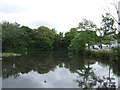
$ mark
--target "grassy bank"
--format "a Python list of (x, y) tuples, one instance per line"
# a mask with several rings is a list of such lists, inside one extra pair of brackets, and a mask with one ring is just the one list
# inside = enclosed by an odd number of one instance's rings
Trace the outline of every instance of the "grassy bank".
[(6, 57), (17, 56), (21, 56), (21, 54), (8, 52), (9, 53), (0, 53), (0, 57)]
[(84, 54), (86, 58), (87, 57), (95, 58), (105, 60), (109, 60), (113, 61), (118, 62), (118, 52), (113, 50), (111, 51), (97, 51), (89, 50), (85, 50)]

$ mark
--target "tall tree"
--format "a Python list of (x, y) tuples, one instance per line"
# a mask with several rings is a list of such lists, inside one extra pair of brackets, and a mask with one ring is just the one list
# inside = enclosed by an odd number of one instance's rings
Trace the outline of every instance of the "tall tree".
[(116, 30), (117, 30), (114, 26), (115, 22), (113, 18), (111, 18), (109, 14), (106, 13), (106, 16), (102, 15), (102, 20), (100, 29), (98, 29), (98, 31), (100, 34), (100, 36), (102, 40), (101, 39), (102, 43), (107, 43), (105, 44), (110, 43), (110, 41), (114, 40), (114, 35), (116, 34)]
[(54, 50), (57, 50), (63, 48), (63, 34), (64, 33), (60, 32), (57, 34), (56, 32), (54, 39)]
[(96, 39), (99, 37), (97, 36), (95, 31), (91, 31), (87, 30), (85, 31), (80, 31), (78, 35), (71, 41), (71, 44), (69, 48), (71, 51), (78, 52), (82, 54), (83, 54), (86, 47), (86, 44), (88, 44), (88, 49), (89, 47), (89, 46), (95, 44), (96, 43)]
[(92, 21), (84, 19), (83, 20), (83, 21), (79, 23), (78, 27), (77, 28), (81, 31), (89, 30), (92, 31), (96, 31), (96, 26), (97, 28), (96, 23), (95, 25)]
[(64, 40), (64, 44), (66, 48), (71, 44), (71, 40), (74, 39), (75, 35), (76, 37), (78, 33), (77, 30), (77, 28), (71, 28), (70, 31), (65, 33)]
[(53, 31), (47, 27), (43, 26), (39, 26), (41, 27), (37, 27), (39, 28), (34, 31), (36, 35), (35, 35), (33, 43), (35, 44), (33, 44), (34, 46), (33, 47), (39, 50), (45, 50), (46, 51), (47, 50), (48, 51), (53, 49), (53, 44), (55, 35)]
[(3, 46), (2, 50), (5, 51), (13, 51), (13, 53), (15, 49), (16, 50), (20, 48), (21, 46), (21, 42), (19, 40), (23, 41), (21, 39), (22, 31), (20, 29), (20, 25), (18, 23), (14, 23), (4, 22), (2, 24), (2, 46)]

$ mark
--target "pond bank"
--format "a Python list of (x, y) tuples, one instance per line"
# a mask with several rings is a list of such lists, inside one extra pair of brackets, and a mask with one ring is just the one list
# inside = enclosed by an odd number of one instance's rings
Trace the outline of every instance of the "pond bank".
[(118, 52), (113, 50), (114, 51), (103, 51), (105, 50), (101, 51), (97, 51), (89, 50), (85, 50), (84, 55), (85, 56), (89, 57), (96, 58), (104, 60), (109, 60), (113, 61), (118, 62)]
[(9, 52), (3, 52), (5, 53), (0, 53), (0, 57), (8, 57), (17, 56), (21, 56), (22, 54), (15, 53)]

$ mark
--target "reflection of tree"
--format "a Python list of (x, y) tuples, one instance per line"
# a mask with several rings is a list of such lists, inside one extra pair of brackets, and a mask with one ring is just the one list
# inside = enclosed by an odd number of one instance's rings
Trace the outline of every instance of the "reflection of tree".
[(15, 79), (18, 75), (19, 76), (20, 73), (24, 74), (30, 72), (31, 70), (36, 71), (41, 74), (49, 72), (49, 71), (54, 69), (56, 65), (52, 57), (51, 53), (38, 53), (40, 54), (33, 56), (35, 55), (28, 55), (19, 57), (3, 58), (3, 69), (2, 67), (3, 78), (7, 78), (13, 76)]
[(111, 67), (109, 67), (108, 72), (109, 72), (107, 78), (106, 76), (104, 77), (100, 77), (96, 75), (93, 69), (90, 65), (95, 63), (96, 61), (97, 60), (90, 59), (86, 59), (82, 57), (74, 56), (70, 56), (69, 65), (69, 67), (67, 67), (71, 70), (70, 71), (78, 74), (78, 78), (75, 80), (74, 81), (79, 84), (77, 85), (81, 88), (95, 88), (93, 87), (98, 88), (113, 88), (113, 89), (115, 88), (115, 84), (114, 79), (110, 74), (111, 74), (110, 71), (111, 71)]
[(3, 58), (3, 69), (2, 67), (3, 74), (3, 78), (7, 78), (13, 76), (15, 78), (19, 76), (21, 72), (23, 74), (30, 72), (32, 70), (37, 72), (41, 74), (47, 73), (52, 70), (54, 70), (56, 66), (63, 67), (63, 62), (65, 68), (70, 68), (68, 69), (72, 72), (70, 73), (76, 73), (78, 74), (78, 78), (75, 81), (75, 83), (77, 83), (79, 87), (84, 88), (94, 88), (92, 87), (101, 88), (115, 88), (115, 84), (114, 79), (110, 74), (111, 74), (110, 71), (116, 69), (116, 65), (115, 64), (113, 68), (113, 64), (110, 64), (107, 62), (98, 61), (103, 64), (101, 65), (109, 66), (108, 75), (109, 76), (99, 77), (97, 76), (94, 71), (92, 67), (91, 68), (91, 64), (94, 64), (96, 61), (92, 59), (85, 59), (84, 57), (76, 56), (72, 55), (68, 57), (68, 55), (64, 52), (59, 51), (57, 52), (50, 53), (46, 52), (41, 52), (27, 55), (19, 57)]
[(103, 76), (104, 77), (98, 79), (101, 80), (100, 85), (100, 86), (97, 87), (100, 88), (98, 87), (104, 88), (108, 88), (115, 89), (116, 88), (115, 81), (114, 83), (115, 78), (111, 77), (111, 72), (110, 74), (111, 68), (109, 66), (108, 72), (108, 76), (107, 77)]
[(100, 63), (103, 65), (108, 66), (112, 69), (113, 73), (117, 75), (118, 76), (120, 76), (120, 69), (119, 65), (120, 67), (120, 63), (117, 63), (113, 61), (105, 60), (99, 60), (99, 64)]
[(105, 87), (113, 88), (117, 87), (115, 85), (115, 81), (114, 83), (115, 78), (112, 78), (114, 77), (109, 74), (111, 74), (110, 71), (111, 71), (116, 75), (119, 77), (120, 75), (119, 63), (117, 63), (113, 61), (103, 60), (99, 60), (99, 63), (105, 66), (108, 66), (109, 67), (108, 72), (108, 76), (106, 77), (101, 78), (104, 80), (103, 84), (100, 86)]
[(81, 71), (77, 72), (79, 71), (75, 71), (78, 73), (79, 77), (76, 81), (77, 82), (79, 87), (82, 88), (87, 88), (85, 89), (89, 88), (93, 88), (93, 86), (96, 86), (97, 82), (97, 78), (95, 74), (90, 66), (89, 61), (86, 67), (85, 65), (84, 67)]
[[(2, 76), (2, 61), (0, 60), (0, 78)], [(1, 59), (1, 58), (0, 58)]]
[(112, 68), (113, 72), (114, 73), (119, 76), (120, 76), (120, 63), (111, 63), (110, 67)]
[(115, 84), (114, 79), (115, 78), (111, 77), (110, 72), (111, 68), (109, 66), (109, 68), (108, 72), (109, 70), (108, 77), (100, 77), (96, 76), (96, 75), (93, 70), (91, 66), (90, 68), (90, 62), (87, 62), (87, 65), (82, 66), (85, 67), (81, 70), (80, 71), (76, 70), (76, 73), (79, 75), (77, 80), (74, 80), (79, 84), (77, 85), (81, 88), (89, 89), (88, 88), (90, 89), (95, 87), (98, 88), (107, 88), (105, 89), (110, 88), (115, 89), (116, 88)]
[(69, 58), (68, 57), (66, 49), (65, 51), (61, 50), (63, 51), (59, 50), (57, 51), (55, 51), (53, 52), (54, 62), (56, 62), (56, 64), (60, 67), (64, 66), (63, 65), (63, 63), (67, 66), (69, 62)]
[(69, 56), (69, 60), (67, 64), (65, 62), (65, 67), (68, 68), (69, 68), (69, 70), (73, 73), (77, 71), (75, 70), (82, 70), (84, 67), (85, 62), (86, 63), (83, 57), (76, 56), (72, 55), (73, 56)]

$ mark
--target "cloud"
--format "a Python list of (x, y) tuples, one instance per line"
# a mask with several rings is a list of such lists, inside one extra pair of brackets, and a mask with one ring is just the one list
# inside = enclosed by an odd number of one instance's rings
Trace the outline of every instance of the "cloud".
[[(21, 24), (22, 25), (27, 25), (30, 27), (36, 28), (41, 25), (47, 26), (50, 27), (55, 27), (58, 32), (65, 32), (69, 30), (72, 28), (77, 27), (78, 23), (82, 21), (82, 19), (87, 19), (92, 21), (98, 25), (100, 25), (101, 19), (101, 15), (105, 13), (103, 8), (102, 6), (106, 7), (104, 3), (106, 1), (104, 0), (97, 0), (99, 1), (93, 0), (0, 0), (0, 21), (7, 20), (5, 21), (13, 22), (17, 22)], [(109, 2), (110, 4), (111, 0), (109, 0), (108, 4)], [(111, 7), (110, 9), (112, 10)]]
[[(77, 73), (72, 73), (68, 70), (70, 69), (64, 68), (56, 67), (55, 71), (51, 71), (45, 74), (40, 74), (37, 72), (32, 71), (26, 74), (20, 74), (20, 76), (15, 79), (12, 77), (10, 77), (6, 79), (4, 79), (2, 83), (4, 89), (5, 88), (71, 88), (69, 87), (74, 88), (78, 87), (76, 83), (73, 82), (74, 79), (77, 79)], [(46, 83), (43, 82), (46, 81)]]
[(3, 6), (0, 10), (0, 12), (7, 13), (21, 13), (26, 12), (26, 9), (25, 8), (14, 5), (11, 6), (11, 5), (7, 6)]
[(0, 12), (8, 14), (11, 13), (23, 13), (27, 11), (27, 7), (26, 9), (25, 6), (19, 3), (10, 2), (9, 0), (7, 1), (5, 0), (1, 0), (0, 5)]
[(57, 27), (57, 26), (47, 21), (33, 21), (28, 24), (28, 25), (32, 27), (32, 28), (36, 28), (40, 26), (46, 26), (50, 28), (54, 28)]

